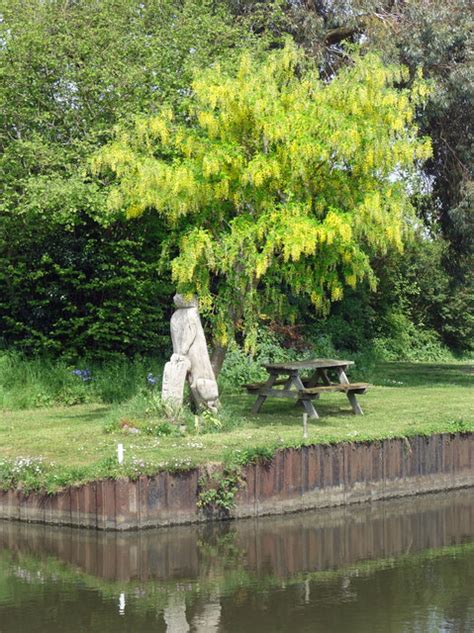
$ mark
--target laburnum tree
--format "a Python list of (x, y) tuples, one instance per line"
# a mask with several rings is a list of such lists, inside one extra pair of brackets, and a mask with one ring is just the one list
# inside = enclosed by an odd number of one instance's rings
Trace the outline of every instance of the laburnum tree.
[(94, 170), (114, 174), (108, 205), (114, 210), (124, 210), (131, 219), (152, 208), (162, 215), (169, 228), (167, 240), (160, 244), (164, 260), (170, 261), (173, 279), (180, 292), (198, 294), (201, 310), (212, 324), (215, 370), (219, 371), (228, 342), (238, 331), (251, 347), (261, 315), (291, 317), (291, 296), (306, 295), (319, 311), (342, 297), (345, 285), (353, 286), (366, 277), (374, 287), (375, 283), (369, 256), (394, 248), (400, 250), (413, 211), (410, 198), (414, 176), (431, 151), (429, 139), (419, 137), (413, 114), (429, 90), (421, 78), (408, 89), (400, 88), (406, 78), (403, 67), (384, 65), (376, 54), (358, 55), (329, 82), (321, 80), (316, 67), (289, 41), (284, 48), (259, 59), (246, 52), (233, 72), (216, 65), (195, 75), (186, 122), (179, 121), (168, 108), (157, 115), (137, 118), (133, 128), (117, 129), (114, 140), (93, 158)]

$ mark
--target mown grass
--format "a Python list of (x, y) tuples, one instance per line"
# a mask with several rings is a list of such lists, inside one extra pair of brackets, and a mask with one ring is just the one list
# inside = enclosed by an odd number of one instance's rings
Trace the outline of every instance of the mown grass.
[[(43, 486), (50, 490), (104, 476), (136, 475), (142, 472), (150, 474), (160, 469), (178, 470), (209, 462), (244, 462), (261, 453), (267, 454), (279, 448), (311, 444), (380, 439), (441, 432), (474, 431), (474, 399), (471, 387), (473, 366), (463, 363), (438, 364), (384, 363), (377, 366), (372, 377), (374, 386), (360, 400), (365, 416), (353, 416), (348, 402), (344, 394), (325, 394), (316, 404), (320, 416), (319, 420), (310, 421), (308, 438), (304, 441), (302, 433), (302, 410), (293, 401), (268, 399), (258, 416), (249, 413), (255, 397), (242, 393), (228, 392), (223, 393), (222, 429), (212, 428), (213, 432), (197, 433), (191, 424), (184, 432), (165, 436), (150, 435), (142, 431), (132, 433), (134, 409), (133, 402), (120, 405), (89, 404), (67, 407), (38, 408), (31, 410), (2, 410), (0, 424), (0, 481), (0, 486), (19, 485), (33, 489)], [(31, 467), (24, 466), (25, 473), (17, 472), (16, 478), (11, 476), (11, 463), (19, 458), (34, 458)], [(115, 459), (117, 442), (124, 444), (126, 461), (120, 468)], [(136, 408), (137, 427), (144, 412), (142, 406)], [(128, 421), (126, 429), (120, 429), (120, 420)]]

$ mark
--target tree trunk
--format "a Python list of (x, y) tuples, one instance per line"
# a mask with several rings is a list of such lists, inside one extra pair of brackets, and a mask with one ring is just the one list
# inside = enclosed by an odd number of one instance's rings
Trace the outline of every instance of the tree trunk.
[(213, 351), (211, 359), (211, 363), (214, 373), (216, 380), (220, 372), (227, 352), (227, 346), (223, 346), (218, 344), (216, 344)]

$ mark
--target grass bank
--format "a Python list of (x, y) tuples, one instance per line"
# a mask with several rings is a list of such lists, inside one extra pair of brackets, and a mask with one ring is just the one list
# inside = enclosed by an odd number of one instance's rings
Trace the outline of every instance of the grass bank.
[[(372, 375), (373, 387), (360, 399), (365, 416), (352, 416), (348, 401), (343, 394), (323, 395), (316, 405), (322, 418), (310, 422), (308, 439), (303, 440), (301, 410), (291, 401), (269, 399), (257, 416), (249, 414), (254, 397), (238, 392), (225, 392), (222, 398), (224, 405), (220, 420), (201, 419), (198, 429), (194, 427), (194, 418), (188, 415), (188, 424), (180, 429), (165, 423), (153, 406), (153, 391), (117, 406), (92, 403), (74, 406), (1, 411), (0, 430), (0, 485), (4, 488), (20, 486), (27, 490), (43, 488), (51, 492), (63, 486), (106, 477), (133, 476), (155, 473), (159, 470), (185, 470), (197, 464), (218, 462), (243, 464), (261, 456), (270, 457), (276, 449), (303, 445), (379, 439), (445, 432), (474, 431), (474, 400), (472, 388), (473, 366), (465, 363), (436, 364), (424, 363), (383, 363), (376, 367)], [(120, 467), (116, 462), (116, 447), (119, 442), (125, 446), (125, 461)]]

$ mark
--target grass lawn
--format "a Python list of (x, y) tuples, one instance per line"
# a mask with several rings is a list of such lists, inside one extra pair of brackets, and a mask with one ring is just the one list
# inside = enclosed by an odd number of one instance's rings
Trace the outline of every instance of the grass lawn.
[[(378, 366), (372, 377), (373, 386), (359, 400), (366, 415), (353, 416), (349, 404), (344, 394), (324, 394), (316, 404), (321, 419), (309, 421), (309, 439), (302, 441), (302, 410), (293, 402), (280, 399), (268, 399), (258, 416), (251, 415), (250, 410), (255, 397), (237, 393), (222, 393), (225, 417), (234, 422), (228, 430), (203, 434), (187, 433), (181, 436), (153, 436), (121, 430), (105, 433), (106, 423), (121, 415), (119, 409), (97, 404), (55, 408), (40, 408), (32, 410), (1, 410), (0, 429), (0, 460), (4, 460), (4, 470), (0, 469), (0, 479), (7, 480), (11, 473), (5, 474), (5, 463), (18, 457), (41, 458), (49, 464), (45, 470), (63, 472), (57, 479), (46, 478), (48, 488), (53, 489), (65, 483), (89, 480), (99, 476), (156, 472), (160, 467), (177, 468), (209, 462), (229, 461), (236, 451), (249, 452), (256, 448), (272, 449), (307, 444), (374, 439), (461, 430), (474, 432), (474, 392), (472, 388), (473, 365), (462, 363), (441, 364), (385, 363)], [(121, 470), (113, 463), (118, 441), (125, 446), (125, 463)], [(23, 477), (17, 476), (16, 483), (21, 482)]]

